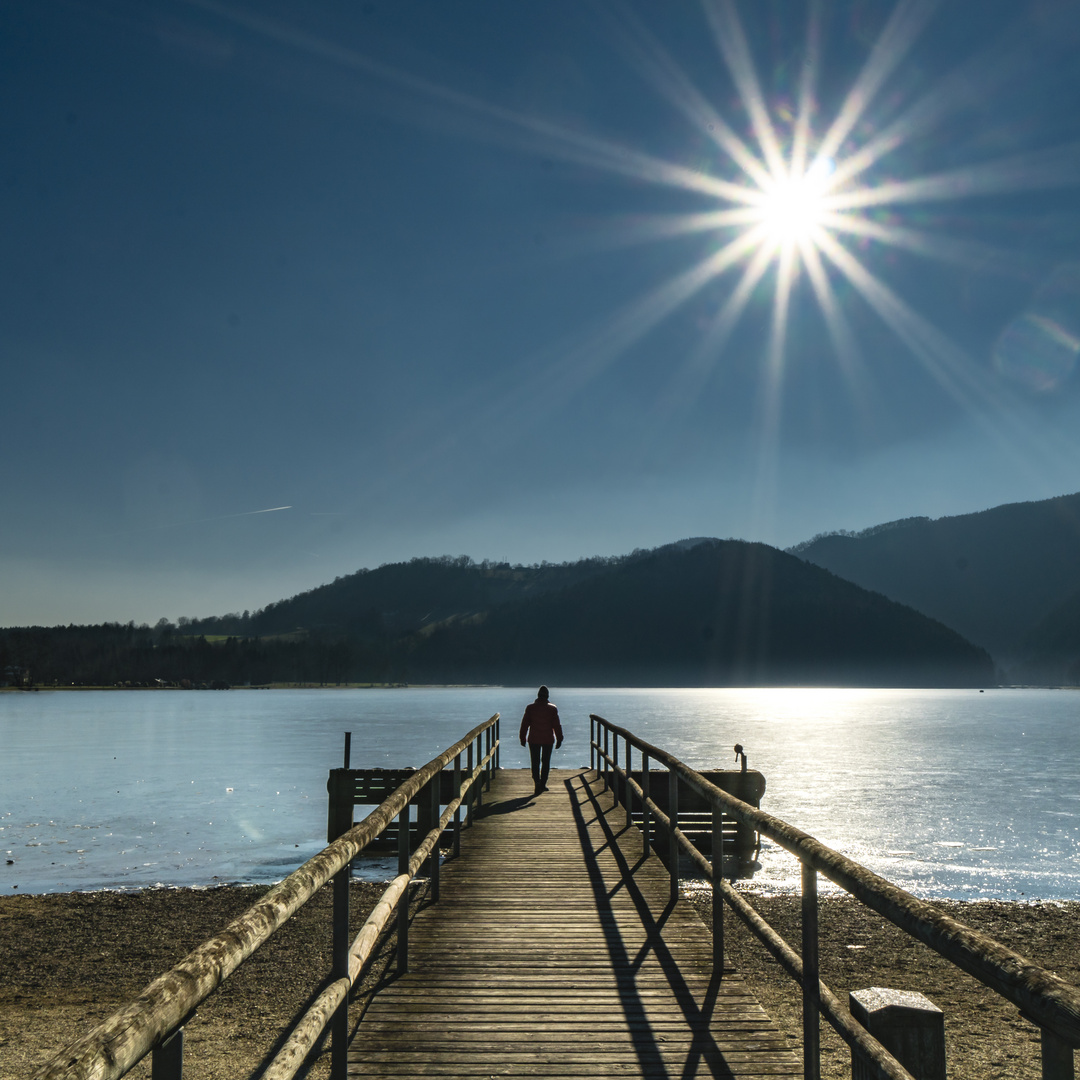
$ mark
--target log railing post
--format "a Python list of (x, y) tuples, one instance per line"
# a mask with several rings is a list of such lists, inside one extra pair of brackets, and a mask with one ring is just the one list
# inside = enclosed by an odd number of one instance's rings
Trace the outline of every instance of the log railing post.
[(603, 751), (602, 758), (604, 791), (608, 791), (609, 787), (609, 730), (606, 724), (603, 728)]
[(494, 764), (494, 769), (498, 770), (500, 767), (501, 741), (500, 732), (500, 720), (496, 720), (494, 727), (495, 753)]
[[(461, 810), (460, 803), (454, 812), (454, 825), (453, 854), (455, 858), (460, 856)], [(461, 785), (461, 756), (460, 751), (454, 758), (453, 789), (452, 797), (457, 799), (460, 793)]]
[(633, 800), (632, 790), (630, 785), (631, 777), (632, 748), (630, 743), (627, 739), (625, 742), (625, 766), (626, 780), (624, 790), (624, 802), (626, 813), (626, 828), (629, 829), (633, 824), (632, 814)]
[(589, 755), (590, 753), (589, 765), (590, 771), (595, 772), (595, 721), (593, 715), (590, 713), (589, 722)]
[[(408, 970), (409, 890), (407, 886), (399, 902), (397, 926), (397, 969), (399, 974), (405, 974)], [(407, 803), (398, 816), (398, 875), (408, 874), (411, 853), (410, 844), (410, 807)]]
[(613, 732), (612, 743), (612, 785), (613, 807), (619, 806), (619, 777), (618, 773), (619, 763), (619, 748), (618, 735)]
[(466, 808), (465, 823), (467, 828), (472, 825), (473, 817), (474, 783), (473, 785), (474, 759), (474, 746), (472, 741), (470, 741), (467, 748), (467, 755), (466, 770), (469, 777), (469, 787), (466, 802)]
[(431, 850), (429, 875), (431, 882), (431, 896), (434, 901), (438, 901), (440, 897), (440, 856), (441, 830), (439, 824), (441, 813), (441, 772), (435, 774), (431, 781), (430, 790), (429, 830), (438, 830), (439, 833)]
[[(350, 943), (349, 936), (351, 862), (340, 870), (333, 878), (332, 943), (332, 972), (335, 979), (348, 976)], [(348, 768), (351, 746), (351, 735), (346, 732), (345, 751), (346, 767), (332, 771), (328, 787), (330, 796), (328, 810), (328, 841), (332, 842), (352, 828), (353, 820), (355, 782)], [(331, 1022), (331, 1075), (334, 1080), (345, 1080), (347, 1071), (348, 1017), (348, 1000), (347, 995), (333, 1015)]]
[(1074, 1054), (1072, 1045), (1044, 1026), (1041, 1030), (1041, 1046), (1042, 1080), (1074, 1080)]
[(723, 978), (725, 944), (724, 939), (724, 902), (722, 889), (723, 875), (723, 814), (715, 805), (712, 810), (712, 837), (711, 854), (712, 876), (712, 917), (713, 969), (714, 977), (718, 979)]
[(180, 1026), (167, 1038), (153, 1048), (152, 1053), (151, 1076), (153, 1080), (182, 1080), (183, 1070), (184, 1026)]
[(818, 931), (817, 871), (803, 861), (801, 865), (802, 891), (801, 901), (803, 1032), (804, 1073), (805, 1080), (820, 1080), (820, 1027), (819, 1012), (820, 1008)]
[(476, 764), (480, 769), (480, 775), (477, 779), (475, 786), (475, 801), (477, 807), (481, 807), (483, 803), (484, 778), (484, 771), (481, 765), (483, 758), (483, 735), (481, 734), (476, 737)]
[(670, 897), (672, 904), (679, 899), (679, 880), (680, 858), (677, 836), (678, 820), (678, 775), (674, 768), (669, 768), (668, 781), (668, 802), (669, 828), (668, 843), (670, 890)]
[(642, 808), (643, 856), (648, 857), (651, 849), (651, 841), (650, 836), (652, 817), (648, 804), (650, 797), (650, 759), (648, 754), (643, 752), (642, 757)]

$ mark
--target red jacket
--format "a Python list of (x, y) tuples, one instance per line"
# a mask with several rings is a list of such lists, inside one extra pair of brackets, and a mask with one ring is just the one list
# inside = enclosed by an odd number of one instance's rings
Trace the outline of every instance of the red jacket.
[(557, 707), (549, 702), (543, 702), (538, 699), (526, 707), (521, 723), (519, 734), (519, 740), (534, 744), (549, 745), (564, 740)]

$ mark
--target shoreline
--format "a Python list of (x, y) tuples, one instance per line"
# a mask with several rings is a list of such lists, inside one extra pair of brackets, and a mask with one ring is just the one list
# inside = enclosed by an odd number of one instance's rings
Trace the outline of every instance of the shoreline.
[[(26, 1075), (132, 997), (203, 941), (217, 933), (266, 891), (267, 885), (224, 885), (34, 894), (0, 897), (0, 954), (6, 958), (0, 986), (0, 1075)], [(844, 1002), (849, 990), (878, 986), (921, 991), (945, 1011), (950, 1079), (1039, 1078), (1039, 1030), (1020, 1018), (1016, 1008), (851, 898), (821, 897), (819, 911), (822, 978)], [(204, 1004), (185, 1032), (192, 1075), (222, 1079), (254, 1071), (330, 966), (331, 886), (325, 887)], [(1080, 901), (964, 901), (935, 901), (936, 906), (1073, 983), (1080, 982)], [(729, 911), (725, 918), (727, 954), (797, 1051), (801, 1040), (800, 990)], [(799, 939), (799, 897), (749, 895), (750, 902), (797, 950)], [(824, 1022), (822, 1026), (822, 1076), (829, 1080), (850, 1080), (849, 1050)], [(384, 889), (383, 883), (354, 882), (351, 921), (355, 933)], [(684, 893), (708, 926), (711, 912), (708, 891), (689, 889)], [(321, 1054), (308, 1075), (319, 1080), (328, 1074), (328, 1054)]]

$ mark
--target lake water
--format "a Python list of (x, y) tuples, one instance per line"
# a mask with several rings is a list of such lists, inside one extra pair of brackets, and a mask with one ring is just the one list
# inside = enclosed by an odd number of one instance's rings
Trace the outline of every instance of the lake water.
[[(514, 738), (517, 721), (535, 689), (478, 689), (54, 692), (0, 694), (0, 857), (0, 892), (5, 895), (89, 889), (277, 881), (325, 844), (327, 770), (341, 764), (344, 731), (351, 731), (353, 767), (422, 765), (497, 710), (505, 719), (502, 766), (527, 767), (527, 757)], [(567, 739), (553, 763), (560, 768), (588, 765), (588, 713), (599, 713), (699, 768), (734, 767), (733, 743), (740, 742), (768, 781), (763, 807), (923, 898), (1080, 899), (1080, 692), (1061, 690), (914, 691), (802, 689), (701, 690), (554, 690)], [(794, 889), (799, 874), (796, 861), (766, 842), (753, 888), (773, 891)], [(368, 864), (369, 876), (391, 876), (389, 862)]]

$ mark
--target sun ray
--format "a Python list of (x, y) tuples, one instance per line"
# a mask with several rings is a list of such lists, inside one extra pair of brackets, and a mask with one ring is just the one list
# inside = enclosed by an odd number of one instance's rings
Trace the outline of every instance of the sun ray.
[(760, 211), (756, 208), (748, 206), (734, 209), (683, 214), (636, 215), (615, 218), (592, 230), (581, 240), (582, 246), (616, 248), (697, 234), (708, 233), (739, 226), (752, 226), (760, 221)]
[(751, 181), (759, 186), (768, 182), (769, 173), (744, 140), (740, 138), (704, 96), (689, 80), (682, 69), (641, 24), (626, 11), (622, 11), (618, 30), (624, 49), (634, 64), (659, 92), (691, 121), (697, 129), (706, 134), (743, 172)]
[[(970, 411), (975, 403), (979, 403), (988, 411), (998, 412), (998, 403), (966, 353), (900, 298), (898, 294), (869, 270), (837, 240), (824, 231), (815, 240), (819, 248), (844, 275), (897, 336), (901, 338), (935, 381), (961, 405)], [(1005, 418), (1002, 410), (999, 420)]]
[(863, 374), (854, 334), (830, 284), (817, 246), (807, 237), (800, 244), (800, 254), (817, 303), (825, 321), (837, 358), (850, 386), (858, 389), (857, 397), (860, 405), (866, 406), (865, 398), (861, 393)]
[(807, 9), (807, 39), (798, 92), (798, 110), (793, 132), (790, 160), (790, 173), (798, 177), (806, 172), (814, 94), (814, 87), (821, 58), (821, 0), (811, 0)]
[(1074, 186), (1080, 176), (1080, 141), (1038, 152), (1005, 158), (915, 179), (890, 182), (871, 187), (863, 187), (839, 194), (828, 194), (823, 200), (826, 210), (864, 209), (875, 206), (918, 202), (949, 201), (983, 195), (991, 195)]
[(713, 31), (714, 38), (736, 85), (737, 90), (750, 116), (752, 126), (770, 174), (774, 177), (786, 175), (787, 167), (776, 131), (770, 118), (747, 42), (733, 0), (704, 0), (704, 8)]
[(821, 215), (820, 224), (836, 234), (847, 234), (877, 240), (891, 247), (907, 250), (933, 260), (972, 269), (995, 272), (1004, 276), (1026, 276), (1023, 264), (1019, 264), (1015, 253), (980, 242), (958, 239), (936, 231), (875, 221), (858, 215), (825, 212)]
[(817, 153), (819, 159), (831, 159), (835, 157), (886, 81), (906, 55), (941, 0), (902, 0), (896, 6), (833, 123), (825, 134)]

